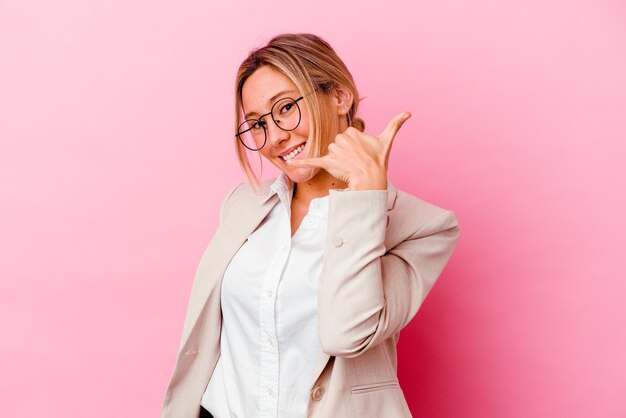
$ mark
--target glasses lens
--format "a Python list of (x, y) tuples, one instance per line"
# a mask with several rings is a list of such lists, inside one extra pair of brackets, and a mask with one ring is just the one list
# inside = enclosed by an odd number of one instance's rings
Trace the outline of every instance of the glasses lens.
[(239, 139), (243, 144), (246, 147), (252, 150), (258, 150), (262, 148), (264, 144), (265, 140), (265, 131), (262, 124), (259, 120), (251, 119), (252, 120), (247, 120), (242, 123), (239, 128)]
[(299, 125), (301, 116), (299, 107), (295, 100), (290, 98), (284, 98), (275, 103), (272, 109), (272, 117), (277, 125), (282, 129), (287, 131), (294, 130)]

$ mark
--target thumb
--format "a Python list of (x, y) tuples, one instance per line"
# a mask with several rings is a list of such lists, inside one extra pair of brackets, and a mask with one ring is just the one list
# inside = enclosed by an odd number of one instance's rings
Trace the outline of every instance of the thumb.
[(387, 142), (392, 142), (398, 131), (402, 126), (406, 120), (407, 120), (412, 116), (410, 112), (403, 112), (393, 118), (379, 136), (380, 139)]

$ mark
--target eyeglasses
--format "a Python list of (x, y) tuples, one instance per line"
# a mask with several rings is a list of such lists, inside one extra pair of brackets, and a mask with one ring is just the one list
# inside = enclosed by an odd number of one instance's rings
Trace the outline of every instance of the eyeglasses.
[(270, 111), (256, 119), (249, 119), (240, 124), (236, 135), (244, 146), (253, 151), (258, 151), (265, 145), (267, 138), (267, 122), (262, 119), (270, 114), (277, 127), (285, 131), (290, 131), (294, 130), (298, 127), (301, 120), (301, 112), (298, 103), (305, 96), (302, 96), (297, 99), (286, 97), (280, 99), (274, 103)]
[(280, 99), (272, 106), (271, 111), (261, 116), (257, 119), (249, 119), (244, 121), (239, 127), (236, 135), (244, 146), (253, 151), (258, 151), (265, 145), (267, 137), (266, 121), (262, 119), (270, 114), (277, 127), (285, 131), (291, 131), (297, 128), (301, 119), (301, 114), (299, 106), (297, 102), (303, 99), (303, 95), (299, 98), (294, 100), (288, 97)]

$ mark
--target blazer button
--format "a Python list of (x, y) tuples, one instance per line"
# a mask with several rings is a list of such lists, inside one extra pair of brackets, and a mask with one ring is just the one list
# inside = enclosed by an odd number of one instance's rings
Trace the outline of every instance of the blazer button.
[(325, 390), (324, 388), (320, 386), (316, 386), (312, 391), (312, 398), (313, 400), (318, 401), (322, 398), (325, 392)]
[(343, 239), (339, 237), (334, 239), (334, 244), (336, 247), (340, 247), (343, 243)]

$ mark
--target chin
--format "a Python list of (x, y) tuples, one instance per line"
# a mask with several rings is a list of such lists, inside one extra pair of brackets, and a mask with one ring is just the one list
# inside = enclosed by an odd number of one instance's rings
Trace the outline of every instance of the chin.
[(294, 168), (283, 172), (295, 183), (300, 183), (305, 182), (313, 178), (317, 175), (321, 168)]

